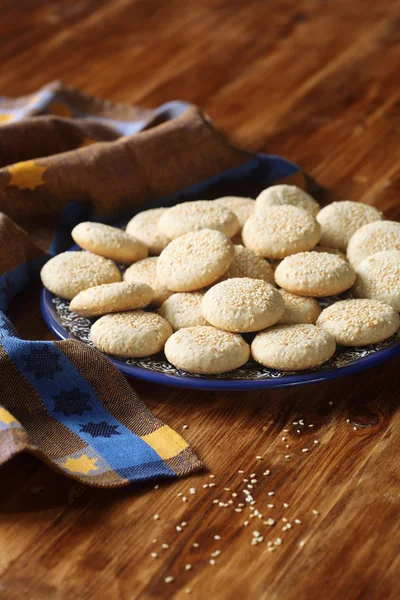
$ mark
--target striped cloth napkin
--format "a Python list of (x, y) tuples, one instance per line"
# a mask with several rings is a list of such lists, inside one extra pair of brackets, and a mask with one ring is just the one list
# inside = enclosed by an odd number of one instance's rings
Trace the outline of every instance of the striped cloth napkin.
[[(178, 477), (202, 468), (202, 463), (182, 437), (154, 416), (144, 405), (127, 381), (103, 354), (76, 340), (52, 342), (21, 340), (5, 315), (9, 302), (34, 278), (48, 257), (65, 250), (72, 244), (70, 231), (80, 221), (89, 219), (112, 223), (120, 221), (162, 198), (236, 168), (259, 169), (261, 158), (230, 146), (199, 109), (183, 102), (171, 102), (150, 110), (115, 104), (87, 96), (57, 81), (26, 97), (16, 99), (0, 98), (0, 362), (0, 465), (22, 450), (34, 453), (52, 467), (85, 484), (114, 487), (159, 476)], [(309, 180), (293, 164), (287, 172), (275, 173), (273, 178), (307, 187)]]

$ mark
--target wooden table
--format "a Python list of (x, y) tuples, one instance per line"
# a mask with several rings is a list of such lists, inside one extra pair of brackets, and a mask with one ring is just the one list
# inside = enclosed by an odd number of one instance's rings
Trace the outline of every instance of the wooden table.
[[(203, 458), (210, 471), (182, 480), (109, 491), (87, 489), (59, 476), (31, 456), (20, 456), (0, 469), (0, 596), (3, 600), (181, 598), (224, 600), (399, 599), (399, 474), (400, 416), (399, 405), (400, 359), (366, 372), (324, 384), (268, 392), (228, 393), (190, 392), (133, 381), (148, 406), (171, 426), (181, 432)], [(22, 96), (56, 77), (89, 93), (151, 107), (177, 97), (200, 105), (231, 138), (248, 148), (280, 154), (298, 163), (321, 183), (343, 197), (364, 200), (383, 209), (389, 218), (400, 219), (400, 6), (396, 0), (350, 2), (346, 0), (246, 0), (168, 0), (36, 0), (2, 1), (0, 27), (0, 93)], [(10, 313), (22, 337), (52, 339), (40, 317), (37, 287), (19, 296)], [(263, 519), (250, 519), (248, 506), (238, 513), (229, 502), (244, 504), (242, 489), (254, 478), (252, 493)], [(265, 542), (251, 546), (254, 531), (260, 532)], [(283, 541), (268, 552), (267, 541), (279, 538)], [(274, 526), (262, 523), (272, 517)]]

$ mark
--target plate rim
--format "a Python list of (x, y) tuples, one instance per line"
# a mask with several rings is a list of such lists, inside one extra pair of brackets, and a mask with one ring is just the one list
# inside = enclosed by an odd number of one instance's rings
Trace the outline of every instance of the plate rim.
[[(260, 379), (219, 379), (172, 375), (133, 365), (127, 364), (106, 354), (104, 354), (121, 372), (130, 377), (136, 377), (142, 380), (158, 384), (189, 389), (199, 389), (211, 391), (240, 391), (261, 390), (304, 385), (332, 380), (363, 371), (387, 361), (400, 355), (400, 342), (396, 342), (393, 346), (379, 350), (350, 364), (325, 371), (293, 374), (278, 378)], [(54, 295), (43, 286), (40, 297), (40, 306), (42, 315), (47, 326), (60, 340), (73, 339), (78, 339), (65, 329), (54, 316), (54, 312), (51, 308)]]

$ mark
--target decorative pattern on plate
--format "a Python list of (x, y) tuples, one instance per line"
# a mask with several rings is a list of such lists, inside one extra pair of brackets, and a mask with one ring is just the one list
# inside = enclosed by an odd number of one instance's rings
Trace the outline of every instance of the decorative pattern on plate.
[[(300, 372), (278, 371), (266, 368), (252, 360), (248, 361), (244, 366), (226, 374), (208, 376), (191, 374), (177, 369), (167, 361), (163, 353), (146, 358), (126, 359), (112, 357), (116, 361), (155, 372), (183, 377), (192, 377), (204, 379), (239, 380), (251, 380), (276, 379), (290, 375), (296, 375)], [(394, 336), (383, 342), (372, 346), (352, 348), (339, 346), (331, 359), (319, 367), (301, 372), (302, 374), (322, 372), (345, 367), (381, 350), (400, 343), (400, 328)], [(72, 336), (92, 346), (90, 339), (90, 328), (94, 320), (78, 316), (69, 309), (69, 302), (58, 297), (53, 297), (52, 301), (59, 324)], [(340, 299), (345, 299), (346, 293), (339, 297), (325, 298), (320, 303), (323, 308)]]

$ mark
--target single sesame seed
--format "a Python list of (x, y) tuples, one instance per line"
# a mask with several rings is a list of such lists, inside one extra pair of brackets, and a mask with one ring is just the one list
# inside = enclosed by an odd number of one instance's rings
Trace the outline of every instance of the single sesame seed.
[(247, 484), (247, 488), (252, 489), (253, 489), (253, 485), (249, 484)]
[(268, 551), (271, 552), (275, 551), (277, 549), (273, 546), (269, 546), (271, 547), (268, 547)]
[(301, 430), (297, 429), (296, 431), (299, 435), (301, 432)]
[(158, 556), (159, 555), (155, 552), (152, 552), (151, 555), (152, 558), (157, 558)]
[(235, 492), (233, 492), (232, 495), (232, 497), (236, 497), (239, 495)]
[(249, 480), (246, 478), (245, 477), (242, 481), (247, 483)]
[(331, 401), (329, 401), (329, 405), (333, 405), (333, 402)]
[(155, 485), (154, 488), (155, 490), (159, 489), (159, 485)]
[(235, 511), (236, 512), (240, 513), (244, 510), (242, 508), (236, 508), (234, 509)]
[(266, 431), (267, 430), (267, 426), (263, 426), (262, 429), (262, 431)]
[(295, 519), (295, 523), (297, 524), (301, 524), (302, 523), (300, 519)]
[(302, 452), (307, 452), (310, 450), (308, 448), (304, 448), (303, 447)]
[(211, 479), (215, 478), (215, 475), (214, 474), (210, 474), (209, 477), (209, 478), (213, 478)]
[(204, 488), (208, 488), (209, 484), (203, 484), (202, 488), (203, 487)]
[(288, 454), (286, 456), (285, 454), (285, 459), (289, 459), (292, 457), (290, 456), (292, 455)]
[(219, 502), (219, 500), (218, 499), (214, 499), (213, 502), (213, 504), (218, 504)]
[(160, 518), (159, 514), (154, 514), (153, 518), (154, 520), (158, 520)]
[(183, 429), (188, 429), (188, 425), (183, 425)]
[(283, 437), (281, 438), (283, 442), (286, 441), (286, 437), (285, 436), (281, 436)]
[(199, 548), (199, 543), (194, 543), (191, 545), (195, 548)]
[(350, 423), (350, 419), (348, 417), (346, 420), (347, 423)]
[(289, 429), (283, 429), (284, 434), (285, 433), (289, 432)]
[(354, 425), (353, 430), (357, 431), (359, 429), (355, 426)]
[(163, 549), (167, 549), (169, 548), (169, 544), (165, 543), (163, 543), (162, 546)]
[(274, 504), (268, 504), (268, 506), (267, 504), (268, 508), (274, 508)]
[(282, 528), (282, 531), (286, 531), (287, 530), (287, 526), (285, 524)]
[(220, 540), (221, 538), (222, 537), (218, 535), (214, 535), (214, 539), (216, 540)]
[(280, 538), (276, 538), (275, 542), (273, 543), (276, 545), (281, 545), (282, 543), (282, 539)]
[(251, 484), (256, 484), (257, 483), (257, 479), (251, 479)]
[(158, 541), (157, 538), (154, 538), (152, 541), (153, 544), (157, 542)]
[(222, 552), (222, 551), (218, 549), (219, 550), (216, 550), (213, 552), (211, 554), (212, 557), (218, 557)]
[(271, 471), (270, 470), (266, 470), (263, 474), (264, 475), (270, 475)]
[(238, 507), (243, 507), (246, 505), (243, 503), (238, 503)]
[(313, 514), (318, 515), (321, 513), (317, 510), (315, 509), (312, 510)]
[(213, 566), (217, 563), (216, 562), (214, 559), (210, 559), (209, 563)]
[(286, 523), (288, 522), (288, 519), (285, 517), (284, 518), (283, 516), (282, 521)]
[(242, 470), (239, 470), (238, 473), (240, 474), (242, 474), (246, 471)]
[(257, 455), (256, 458), (257, 460), (261, 460), (262, 458), (262, 456), (261, 455)]
[(307, 426), (310, 428), (314, 427), (314, 423), (313, 425), (312, 423)]
[(300, 541), (299, 544), (300, 547), (303, 547), (305, 545), (305, 541)]
[(245, 521), (244, 521), (243, 525), (246, 526), (248, 526), (250, 522), (247, 520)]
[(292, 525), (289, 521), (286, 526), (288, 528), (286, 529), (291, 529), (292, 527)]
[(256, 473), (252, 473), (250, 476), (250, 478), (252, 478), (256, 477)]
[(216, 483), (209, 483), (208, 487), (211, 487), (209, 488), (214, 487), (216, 486)]
[(230, 488), (226, 487), (225, 486), (224, 491), (231, 491)]
[(187, 594), (191, 594), (192, 590), (191, 588), (186, 588), (185, 591)]
[(181, 523), (181, 525), (182, 527), (186, 527), (187, 525), (187, 521), (186, 523), (185, 521)]
[(190, 488), (189, 491), (190, 494), (196, 494), (196, 492), (195, 488)]
[(165, 578), (165, 582), (168, 583), (172, 583), (170, 582), (174, 581), (174, 577), (170, 576), (168, 576)]
[(319, 441), (318, 440), (314, 440), (314, 444), (319, 444)]
[(177, 527), (176, 525), (176, 529), (179, 533), (180, 532), (182, 531), (182, 527), (178, 525)]
[(253, 531), (252, 536), (253, 534), (253, 537), (257, 538), (261, 536), (259, 535), (261, 535), (259, 531)]
[(185, 570), (187, 571), (191, 569), (192, 567), (192, 565), (190, 564), (186, 564), (185, 566)]
[(303, 419), (299, 419), (299, 421), (298, 421), (301, 426), (304, 426), (304, 420)]
[(289, 508), (289, 504), (287, 503), (283, 503), (283, 507), (285, 508)]
[(268, 518), (266, 522), (265, 520), (265, 524), (270, 525), (268, 526), (273, 526), (275, 524), (275, 520), (271, 518), (269, 518), (269, 520)]
[(269, 493), (268, 491), (268, 496), (272, 496), (275, 495), (275, 492), (271, 491)]
[(183, 496), (183, 493), (182, 492), (178, 492), (177, 495), (177, 497), (179, 497)]
[(298, 425), (298, 421), (294, 421), (293, 424), (294, 425)]
[(187, 497), (185, 496), (183, 496), (182, 499), (183, 502), (187, 502)]
[(286, 448), (290, 448), (290, 445), (288, 444), (285, 445)]

